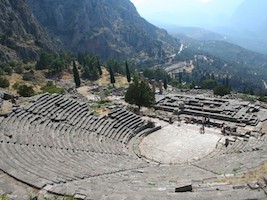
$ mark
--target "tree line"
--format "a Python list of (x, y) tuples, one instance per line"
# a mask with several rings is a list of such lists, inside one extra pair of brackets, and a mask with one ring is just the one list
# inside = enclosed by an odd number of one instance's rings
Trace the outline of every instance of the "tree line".
[[(131, 61), (121, 60), (117, 60), (113, 58), (104, 61), (95, 55), (83, 54), (74, 55), (73, 53), (66, 51), (68, 52), (50, 53), (45, 52), (41, 54), (39, 59), (34, 67), (37, 70), (47, 70), (47, 76), (50, 78), (60, 79), (64, 71), (67, 71), (73, 74), (74, 82), (78, 88), (81, 84), (81, 78), (84, 80), (94, 81), (100, 78), (103, 73), (103, 67), (105, 67), (109, 73), (110, 77), (110, 84), (113, 85), (116, 83), (115, 75), (120, 74), (126, 77), (129, 83), (132, 81), (132, 77), (143, 71), (144, 76), (150, 79), (155, 79), (156, 81), (163, 80), (165, 89), (169, 84), (175, 87), (188, 89), (195, 88), (210, 89), (214, 91), (214, 94), (221, 95), (227, 94), (232, 90), (249, 94), (254, 94), (262, 96), (266, 96), (266, 90), (259, 87), (257, 83), (253, 84), (249, 79), (249, 75), (244, 77), (242, 74), (250, 74), (245, 68), (241, 73), (240, 71), (241, 76), (229, 74), (224, 62), (218, 59), (212, 60), (212, 64), (209, 60), (194, 58), (193, 63), (195, 67), (190, 74), (184, 70), (181, 72), (176, 74), (175, 78), (169, 76), (167, 72), (163, 69), (158, 68), (156, 69), (145, 67), (137, 67), (136, 64)], [(35, 81), (35, 75), (32, 67), (28, 68), (17, 63), (11, 62), (9, 63), (0, 65), (0, 87), (9, 87), (9, 82), (3, 75), (10, 75), (14, 72), (23, 74), (23, 80), (30, 81)], [(214, 66), (210, 69), (211, 64)]]

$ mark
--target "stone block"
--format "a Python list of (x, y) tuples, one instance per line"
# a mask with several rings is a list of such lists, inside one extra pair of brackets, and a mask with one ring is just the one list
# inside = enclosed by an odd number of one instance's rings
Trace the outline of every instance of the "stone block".
[(233, 184), (233, 189), (246, 189), (248, 187), (247, 184), (235, 184), (234, 186)]
[(193, 188), (192, 189), (192, 184), (188, 185), (187, 185), (175, 188), (175, 192), (178, 193), (188, 192), (192, 192)]
[(74, 195), (74, 199), (81, 200), (82, 200), (86, 199), (86, 195), (77, 193), (77, 194)]
[(248, 183), (248, 185), (251, 190), (255, 190), (260, 189), (260, 187), (258, 183), (256, 182), (250, 182), (252, 183)]

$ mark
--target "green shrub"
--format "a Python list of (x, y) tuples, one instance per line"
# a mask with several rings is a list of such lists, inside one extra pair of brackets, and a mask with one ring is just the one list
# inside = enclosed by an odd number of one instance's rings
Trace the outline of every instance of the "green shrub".
[(3, 69), (1, 67), (0, 69), (0, 75), (4, 75), (5, 73)]
[(255, 102), (256, 101), (256, 97), (252, 95), (244, 94), (241, 96), (242, 100), (246, 101)]
[(24, 97), (29, 97), (34, 95), (35, 93), (35, 92), (32, 86), (22, 85), (20, 86), (19, 86), (18, 90), (18, 94)]
[(23, 67), (21, 66), (16, 66), (14, 70), (16, 73), (21, 74), (23, 73)]
[(5, 194), (1, 195), (0, 196), (0, 200), (9, 200), (12, 199)]
[(31, 66), (24, 66), (25, 71), (26, 70), (30, 70), (34, 68)]
[(264, 97), (259, 97), (259, 99), (258, 100), (262, 102), (267, 103), (267, 96), (262, 96)]
[(106, 89), (104, 92), (104, 93), (106, 97), (110, 95), (110, 93), (111, 93), (109, 89)]
[(24, 74), (23, 75), (22, 79), (26, 81), (31, 81), (35, 80), (35, 77), (33, 73), (29, 72)]
[(227, 86), (223, 85), (219, 85), (217, 86), (213, 89), (214, 95), (224, 96), (225, 95), (230, 94), (230, 90)]
[(48, 81), (46, 85), (47, 86), (52, 87), (50, 86), (54, 86), (54, 85), (53, 81)]
[(37, 71), (38, 70), (48, 69), (53, 61), (54, 57), (54, 55), (49, 53), (44, 52), (44, 54), (43, 52), (40, 56), (40, 58), (37, 62), (35, 67)]
[(52, 94), (54, 93), (61, 94), (65, 93), (64, 92), (64, 89), (56, 86), (52, 81), (48, 81), (46, 85), (40, 89), (45, 93), (47, 92)]
[(15, 67), (17, 63), (15, 61), (11, 61), (8, 63), (10, 67), (11, 66), (12, 68), (16, 68)]
[(17, 81), (16, 84), (15, 82), (12, 86), (13, 89), (18, 90), (18, 89), (20, 85)]
[(4, 71), (7, 75), (12, 75), (13, 70), (11, 66), (7, 65), (6, 66), (5, 65), (3, 69)]
[(214, 89), (217, 85), (216, 81), (212, 79), (205, 79), (207, 80), (203, 80), (200, 85), (202, 89)]
[(9, 83), (8, 79), (1, 77), (0, 78), (0, 87), (4, 88), (8, 88), (10, 84)]

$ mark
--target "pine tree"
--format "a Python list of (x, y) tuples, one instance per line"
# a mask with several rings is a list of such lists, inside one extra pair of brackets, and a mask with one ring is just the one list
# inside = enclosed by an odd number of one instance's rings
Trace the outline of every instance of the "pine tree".
[(182, 82), (182, 73), (180, 71), (178, 79), (180, 85)]
[(90, 80), (90, 72), (88, 67), (86, 66), (84, 66), (83, 69), (82, 77), (83, 79), (87, 79)]
[(74, 80), (76, 87), (79, 87), (81, 83), (78, 70), (76, 66), (76, 64), (74, 60), (73, 62), (73, 72)]
[(97, 66), (99, 75), (102, 76), (103, 72), (102, 74), (102, 71), (99, 60), (97, 57)]
[(140, 108), (141, 106), (150, 107), (154, 105), (155, 101), (155, 95), (151, 88), (145, 83), (144, 82), (139, 80), (136, 78), (135, 77), (133, 83), (131, 83), (125, 95), (125, 101), (131, 104), (134, 104), (138, 106), (140, 110)]
[(109, 66), (110, 80), (110, 82), (113, 86), (114, 88), (115, 80), (115, 79), (113, 71), (111, 67)]
[(229, 88), (228, 88), (223, 84), (217, 86), (213, 89), (214, 95), (216, 95), (223, 96), (229, 94), (230, 94), (230, 92)]
[(131, 81), (131, 77), (130, 72), (127, 61), (125, 61), (126, 70), (126, 74), (128, 83), (132, 82)]

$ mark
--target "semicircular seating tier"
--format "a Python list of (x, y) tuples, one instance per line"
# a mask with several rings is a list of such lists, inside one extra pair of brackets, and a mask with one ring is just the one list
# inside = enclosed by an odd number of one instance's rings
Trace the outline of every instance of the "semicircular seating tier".
[(3, 119), (0, 126), (1, 130), (0, 137), (0, 169), (12, 176), (20, 180), (36, 187), (41, 188), (48, 184), (63, 183), (70, 181), (107, 174), (111, 174), (116, 172), (145, 167), (147, 163), (137, 157), (129, 155), (127, 142), (138, 133), (152, 130), (145, 121), (138, 116), (123, 109), (116, 109), (107, 115), (96, 117), (90, 110), (87, 104), (77, 102), (76, 100), (65, 98), (63, 96), (54, 94), (52, 95), (44, 94), (35, 99), (36, 100), (25, 107), (14, 110), (7, 117)]
[[(0, 170), (20, 181), (36, 188), (43, 189), (54, 194), (73, 195), (79, 199), (140, 199), (208, 199), (231, 199), (236, 196), (252, 199), (267, 197), (264, 190), (253, 190), (248, 184), (236, 185), (228, 183), (222, 183), (217, 180), (224, 176), (233, 175), (233, 173), (243, 173), (254, 169), (267, 161), (267, 135), (260, 132), (242, 137), (222, 136), (214, 150), (204, 158), (179, 165), (169, 165), (155, 162), (144, 157), (140, 153), (139, 145), (144, 137), (160, 128), (152, 126), (137, 115), (122, 108), (113, 109), (107, 115), (95, 116), (89, 106), (76, 100), (57, 95), (42, 94), (38, 96), (30, 103), (22, 108), (17, 108), (4, 117), (0, 117)], [(229, 141), (229, 145), (225, 146), (226, 137)]]

